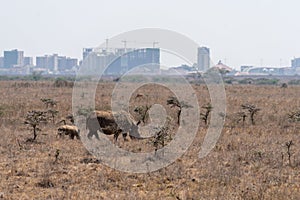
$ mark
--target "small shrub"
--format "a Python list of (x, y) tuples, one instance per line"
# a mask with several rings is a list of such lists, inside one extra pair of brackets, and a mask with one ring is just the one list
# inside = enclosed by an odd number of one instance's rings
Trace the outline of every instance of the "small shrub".
[(257, 79), (255, 82), (255, 84), (260, 85), (277, 85), (279, 81), (279, 79), (274, 79), (260, 78), (261, 79)]
[(33, 138), (27, 141), (35, 141), (37, 136), (37, 131), (40, 130), (38, 127), (39, 126), (41, 122), (45, 122), (47, 121), (46, 112), (40, 111), (36, 111), (35, 110), (27, 112), (27, 114), (25, 118), (25, 122), (24, 123), (31, 126), (33, 129)]
[(152, 141), (153, 146), (155, 147), (155, 153), (159, 148), (163, 148), (166, 144), (168, 142), (172, 140), (172, 138), (170, 134), (169, 135), (170, 127), (169, 129), (170, 123), (169, 125), (170, 121), (168, 120), (165, 126), (160, 129), (155, 135)]
[(247, 110), (249, 112), (250, 116), (250, 118), (252, 125), (255, 125), (255, 122), (254, 117), (257, 112), (261, 110), (261, 109), (256, 107), (255, 105), (249, 104), (244, 104), (240, 106), (243, 108), (241, 109)]
[(45, 104), (46, 108), (51, 107), (53, 107), (57, 105), (57, 101), (54, 100), (49, 98), (42, 98), (41, 101)]
[(246, 79), (239, 80), (238, 83), (241, 84), (251, 84), (255, 81), (251, 78), (244, 78)]
[(46, 179), (42, 179), (38, 184), (37, 182), (36, 186), (44, 188), (50, 188), (54, 187), (54, 185), (50, 179), (48, 178)]
[(296, 79), (298, 80), (292, 80), (287, 83), (290, 85), (300, 85), (300, 79)]
[(181, 113), (183, 108), (190, 108), (193, 106), (186, 104), (188, 103), (181, 101), (183, 102), (179, 102), (177, 98), (175, 97), (169, 97), (169, 99), (167, 101), (167, 105), (171, 105), (171, 108), (175, 107), (179, 108), (177, 115), (177, 124), (180, 125), (180, 119)]
[(213, 108), (211, 104), (210, 103), (204, 106), (201, 107), (205, 109), (205, 112), (204, 113), (200, 113), (201, 118), (204, 122), (206, 126), (208, 123), (209, 115), (211, 112)]
[(57, 78), (54, 83), (54, 87), (72, 87), (74, 86), (74, 82), (72, 81), (68, 81), (63, 78)]
[(4, 106), (0, 106), (0, 116), (1, 118), (4, 114), (4, 110), (5, 110)]
[(78, 108), (77, 115), (78, 115), (81, 116), (79, 115), (87, 117), (94, 109), (90, 108), (80, 108), (79, 110)]
[(288, 114), (288, 117), (290, 121), (295, 122), (300, 121), (300, 110), (296, 110), (298, 111), (293, 111)]
[(286, 83), (282, 83), (281, 86), (281, 88), (288, 88), (288, 84)]

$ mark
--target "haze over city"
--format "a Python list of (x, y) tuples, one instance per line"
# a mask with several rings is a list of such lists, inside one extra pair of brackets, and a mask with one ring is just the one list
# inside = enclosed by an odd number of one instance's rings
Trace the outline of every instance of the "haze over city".
[(56, 0), (39, 1), (31, 0), (25, 1), (14, 0), (2, 2), (0, 17), (1, 30), (0, 39), (0, 51), (15, 49), (25, 50), (27, 56), (35, 56), (56, 53), (78, 58), (82, 58), (82, 47), (95, 47), (104, 42), (106, 38), (110, 38), (120, 33), (135, 29), (150, 27), (169, 29), (183, 34), (194, 40), (201, 46), (208, 46), (211, 50), (211, 59), (216, 64), (220, 59), (227, 65), (237, 69), (242, 65), (278, 66), (290, 66), (290, 62), (293, 57), (300, 57), (300, 43), (299, 38), (300, 26), (297, 20), (300, 19), (300, 14), (298, 10), (300, 2), (295, 0), (282, 1), (272, 0), (239, 1), (235, 0), (221, 1), (214, 0), (210, 1), (190, 1), (180, 2), (155, 0), (147, 2), (134, 0), (126, 1), (99, 1), (95, 0), (81, 1), (73, 1), (69, 0), (61, 1)]

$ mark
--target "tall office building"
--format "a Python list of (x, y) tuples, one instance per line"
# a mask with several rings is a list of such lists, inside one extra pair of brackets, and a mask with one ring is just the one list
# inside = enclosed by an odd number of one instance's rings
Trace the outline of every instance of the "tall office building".
[(23, 66), (24, 56), (24, 52), (22, 51), (18, 51), (16, 48), (15, 50), (9, 51), (4, 51), (4, 68), (21, 67)]
[(33, 58), (31, 57), (24, 57), (23, 65), (26, 66), (33, 66)]
[(83, 59), (83, 60), (91, 53), (93, 52), (93, 48), (84, 48), (83, 51), (83, 55), (82, 53)]
[(54, 54), (52, 55), (48, 55), (36, 57), (36, 67), (39, 68), (43, 68), (53, 72), (61, 71), (72, 70), (72, 68), (77, 66), (78, 64), (78, 59), (74, 58), (70, 58), (65, 56), (59, 56), (58, 54)]
[(70, 70), (74, 67), (78, 66), (78, 59), (74, 58), (70, 58), (65, 56), (59, 56), (58, 59), (58, 71), (63, 71)]
[(292, 67), (294, 68), (298, 68), (299, 67), (300, 69), (300, 58), (294, 58), (291, 62)]
[[(83, 60), (82, 65), (85, 67), (86, 73), (94, 73), (96, 70), (105, 70), (102, 72), (106, 75), (121, 75), (138, 66), (142, 66), (148, 64), (150, 65), (151, 70), (155, 71), (159, 71), (160, 57), (160, 49), (158, 48), (132, 49), (130, 48), (117, 48), (109, 51), (99, 49), (97, 52), (93, 50), (91, 52), (84, 48), (83, 55), (89, 55), (89, 57), (84, 57), (87, 58)], [(108, 66), (104, 69), (105, 66)], [(90, 52), (87, 54), (85, 53)]]
[(0, 57), (0, 68), (3, 68), (4, 66), (4, 57)]
[(57, 71), (58, 69), (58, 54), (54, 54), (50, 56), (48, 55), (37, 57), (36, 58), (36, 67), (38, 68), (42, 68), (49, 69), (51, 71)]
[(151, 64), (151, 70), (157, 71), (159, 70), (160, 58), (160, 49), (158, 48), (146, 48), (144, 49), (139, 49), (128, 51), (125, 53), (121, 54), (121, 55), (117, 53), (116, 55), (116, 59), (108, 66), (105, 72), (105, 74), (109, 74), (114, 75), (118, 74), (119, 75), (123, 74), (136, 67), (145, 65), (146, 64)]
[(206, 47), (199, 47), (198, 50), (197, 62), (197, 66), (198, 70), (203, 72), (207, 71), (210, 67), (210, 49)]

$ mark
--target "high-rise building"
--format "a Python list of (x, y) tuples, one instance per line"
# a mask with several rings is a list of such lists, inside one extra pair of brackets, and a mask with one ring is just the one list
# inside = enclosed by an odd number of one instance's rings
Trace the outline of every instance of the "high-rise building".
[(39, 68), (43, 68), (47, 69), (51, 71), (57, 71), (58, 69), (58, 54), (54, 54), (52, 55), (48, 55), (37, 57), (36, 58), (36, 67)]
[(203, 72), (207, 71), (210, 67), (210, 49), (206, 47), (199, 47), (198, 49), (197, 62), (197, 66), (198, 70)]
[(299, 67), (300, 69), (300, 58), (294, 58), (291, 62), (292, 67), (294, 68), (298, 68)]
[(39, 68), (47, 68), (48, 66), (48, 56), (37, 56), (36, 59), (36, 67)]
[(4, 57), (0, 57), (0, 68), (3, 68), (4, 66)]
[(122, 74), (136, 67), (145, 65), (146, 64), (152, 64), (152, 69), (155, 65), (155, 69), (152, 70), (157, 70), (159, 69), (160, 59), (160, 49), (158, 48), (146, 48), (144, 49), (139, 49), (128, 51), (120, 56), (117, 56), (117, 57), (108, 67), (105, 72), (105, 74)]
[(78, 59), (66, 57), (67, 56), (59, 56), (58, 59), (58, 71), (60, 71), (71, 70), (72, 68), (77, 66), (78, 64)]
[(26, 66), (33, 66), (33, 58), (31, 57), (24, 57), (23, 65)]
[(24, 52), (22, 51), (18, 51), (16, 48), (15, 50), (9, 51), (4, 51), (4, 68), (21, 67), (23, 66), (24, 56)]
[[(101, 51), (101, 49), (96, 52), (89, 52), (89, 57), (83, 60), (82, 65), (85, 67), (86, 73), (92, 73), (96, 70), (105, 70), (102, 72), (106, 75), (121, 75), (138, 66), (142, 66), (146, 64), (151, 64), (150, 68), (154, 71), (159, 70), (160, 58), (160, 49), (158, 48), (133, 49), (127, 48), (128, 49), (122, 48), (117, 48), (109, 52), (105, 50)], [(83, 56), (85, 53), (83, 51)]]
[(36, 58), (36, 67), (39, 68), (43, 68), (53, 72), (61, 71), (70, 70), (78, 65), (78, 59), (74, 58), (70, 58), (65, 56), (59, 56), (58, 54), (54, 54), (52, 55), (48, 55), (37, 57)]
[(93, 48), (85, 48), (84, 47), (83, 52), (82, 56), (83, 54), (83, 61), (92, 51), (93, 53)]

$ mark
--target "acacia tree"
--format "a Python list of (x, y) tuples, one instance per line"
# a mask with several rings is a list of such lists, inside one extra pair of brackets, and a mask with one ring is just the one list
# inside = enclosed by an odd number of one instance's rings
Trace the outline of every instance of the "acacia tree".
[(155, 147), (155, 153), (159, 148), (160, 146), (163, 147), (167, 144), (165, 143), (171, 140), (171, 136), (168, 134), (169, 130), (169, 128), (170, 127), (166, 126), (164, 127), (163, 127), (155, 134), (153, 142), (153, 146)]
[(210, 114), (213, 108), (211, 104), (210, 103), (204, 106), (201, 107), (205, 109), (205, 113), (200, 113), (201, 117), (201, 118), (204, 122), (206, 126), (208, 123), (209, 114)]
[(261, 110), (261, 109), (256, 107), (255, 105), (249, 104), (244, 104), (240, 106), (243, 108), (241, 109), (247, 110), (249, 112), (250, 116), (250, 118), (252, 125), (255, 125), (255, 122), (254, 117), (257, 112)]
[(171, 108), (175, 107), (179, 108), (177, 115), (177, 124), (180, 125), (180, 119), (181, 113), (183, 108), (188, 108), (193, 107), (189, 105), (183, 101), (181, 102), (179, 102), (177, 98), (173, 96), (171, 98), (170, 96), (168, 100), (167, 101), (167, 105), (171, 105)]
[(50, 115), (50, 116), (52, 119), (53, 125), (55, 122), (55, 117), (58, 115), (59, 111), (53, 109), (49, 109), (51, 110), (48, 110), (48, 112)]
[(286, 148), (287, 146), (287, 151), (288, 157), (289, 165), (292, 166), (291, 159), (292, 154), (291, 151), (291, 146), (294, 145), (293, 141), (291, 140), (285, 143)]
[(46, 122), (47, 120), (46, 112), (42, 111), (37, 111), (33, 110), (28, 112), (27, 113), (25, 117), (25, 121), (24, 123), (32, 127), (33, 129), (33, 136), (32, 141), (35, 141), (37, 136), (37, 131), (40, 130), (38, 127), (39, 126), (41, 122)]
[(243, 110), (242, 112), (238, 112), (237, 115), (238, 117), (237, 122), (238, 124), (241, 120), (242, 121), (244, 126), (246, 119), (247, 116), (245, 112)]

